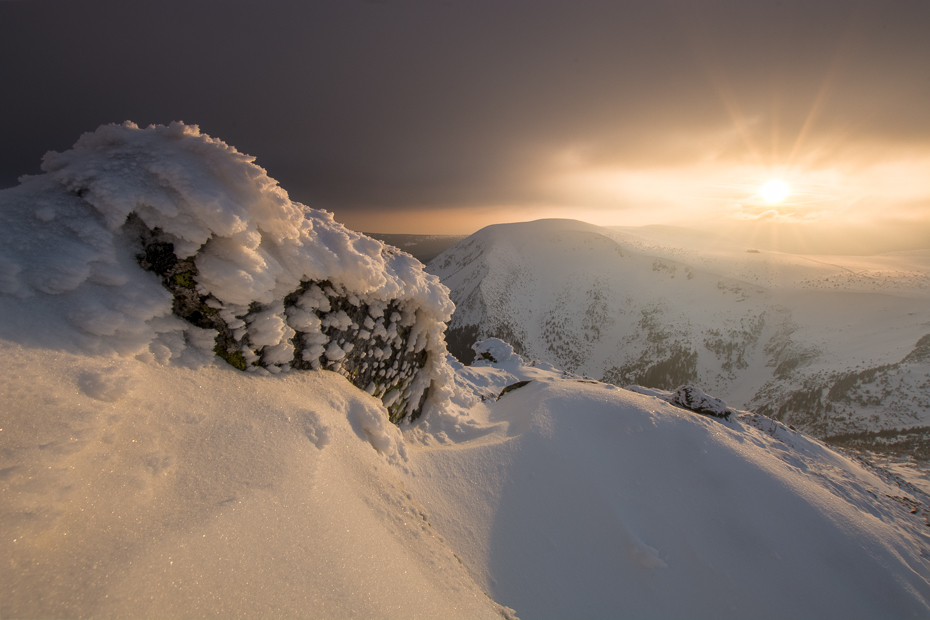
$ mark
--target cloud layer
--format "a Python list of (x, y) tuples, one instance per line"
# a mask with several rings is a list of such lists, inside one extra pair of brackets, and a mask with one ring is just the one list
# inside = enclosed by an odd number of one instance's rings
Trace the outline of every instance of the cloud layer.
[[(329, 209), (352, 226), (411, 232), (468, 232), (480, 223), (558, 214), (620, 224), (736, 216), (797, 221), (849, 216), (865, 219), (890, 212), (907, 221), (930, 222), (930, 175), (907, 176), (930, 160), (930, 50), (924, 26), (930, 22), (930, 5), (923, 1), (881, 2), (633, 2), (525, 0), (333, 2), (134, 2), (38, 1), (0, 4), (0, 55), (7, 95), (0, 103), (4, 145), (0, 158), (0, 182), (10, 186), (19, 174), (34, 172), (45, 149), (65, 150), (79, 134), (106, 122), (164, 123), (174, 119), (196, 124), (250, 154), (298, 200)], [(773, 175), (789, 176), (805, 198), (772, 212), (751, 203), (756, 187)]]

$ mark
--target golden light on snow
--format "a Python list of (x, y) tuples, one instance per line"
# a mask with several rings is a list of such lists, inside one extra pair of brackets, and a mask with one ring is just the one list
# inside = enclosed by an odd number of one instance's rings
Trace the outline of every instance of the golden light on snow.
[(772, 204), (780, 203), (789, 195), (791, 190), (789, 185), (783, 181), (776, 178), (765, 183), (760, 190), (760, 194), (767, 203)]

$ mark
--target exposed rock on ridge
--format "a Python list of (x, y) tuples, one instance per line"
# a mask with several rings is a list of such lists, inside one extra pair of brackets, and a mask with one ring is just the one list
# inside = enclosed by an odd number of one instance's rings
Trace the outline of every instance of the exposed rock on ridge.
[[(248, 156), (184, 123), (142, 128), (128, 123), (103, 126), (81, 137), (71, 150), (45, 155), (40, 176), (22, 178), (20, 185), (0, 194), (0, 226), (15, 233), (0, 251), (0, 291), (8, 302), (43, 295), (50, 311), (33, 333), (51, 333), (50, 320), (58, 321), (79, 348), (98, 353), (114, 352), (161, 364), (190, 355), (199, 359), (211, 351), (239, 370), (277, 373), (292, 369), (325, 369), (335, 371), (383, 401), (393, 422), (417, 418), (425, 407), (441, 408), (451, 394), (452, 374), (446, 362), (445, 325), (453, 310), (447, 289), (412, 256), (337, 224), (330, 213), (296, 203)], [(137, 278), (139, 268), (158, 274), (158, 278)]]
[(151, 231), (135, 216), (131, 214), (129, 226), (138, 230), (143, 250), (136, 256), (140, 266), (161, 276), (162, 285), (173, 295), (173, 313), (198, 327), (216, 331), (214, 352), (232, 366), (244, 371), (257, 366), (276, 373), (287, 367), (304, 370), (327, 369), (343, 375), (356, 386), (383, 400), (392, 422), (399, 423), (410, 409), (410, 420), (420, 415), (426, 392), (422, 393), (416, 403), (410, 402), (412, 382), (427, 361), (426, 341), (415, 332), (416, 310), (411, 303), (386, 302), (357, 295), (327, 281), (302, 281), (296, 290), (284, 297), (283, 306), (286, 328), (290, 328), (290, 347), (262, 344), (260, 338), (250, 334), (248, 327), (278, 317), (274, 304), (251, 303), (241, 315), (241, 308), (229, 307), (211, 294), (198, 291), (198, 272), (194, 259), (179, 259), (174, 253), (173, 245), (160, 230)]

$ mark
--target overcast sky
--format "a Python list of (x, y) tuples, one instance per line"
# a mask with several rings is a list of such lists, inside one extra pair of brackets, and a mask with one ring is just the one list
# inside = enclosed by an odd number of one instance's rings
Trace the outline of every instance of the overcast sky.
[[(848, 0), (677, 2), (673, 1), (503, 0), (158, 1), (0, 0), (0, 188), (14, 185), (19, 174), (36, 173), (44, 151), (68, 149), (80, 134), (101, 124), (131, 120), (141, 125), (183, 120), (253, 156), (297, 201), (327, 209), (353, 228), (375, 232), (469, 233), (488, 223), (569, 216), (599, 224), (723, 222), (739, 226), (758, 221), (887, 229), (913, 246), (930, 246), (930, 0), (859, 2)], [(759, 198), (758, 189), (768, 178), (784, 178), (794, 191), (785, 202), (774, 206)]]

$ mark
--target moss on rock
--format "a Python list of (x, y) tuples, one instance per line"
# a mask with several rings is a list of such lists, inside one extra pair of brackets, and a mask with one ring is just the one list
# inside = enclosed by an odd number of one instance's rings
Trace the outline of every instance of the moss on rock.
[(216, 330), (214, 353), (237, 370), (245, 371), (252, 367), (263, 367), (276, 372), (285, 367), (302, 370), (319, 369), (330, 370), (341, 374), (354, 385), (373, 394), (385, 403), (391, 421), (395, 423), (419, 417), (427, 392), (421, 393), (415, 407), (410, 408), (411, 388), (418, 373), (426, 366), (428, 355), (425, 349), (417, 348), (413, 327), (416, 321), (416, 310), (399, 301), (366, 301), (327, 280), (303, 282), (283, 299), (283, 318), (301, 303), (301, 298), (309, 294), (318, 306), (311, 311), (319, 321), (318, 327), (304, 331), (296, 329), (289, 342), (294, 348), (290, 358), (282, 363), (280, 351), (272, 347), (254, 347), (250, 341), (247, 327), (259, 314), (274, 309), (252, 302), (245, 311), (230, 309), (211, 295), (199, 292), (197, 284), (198, 271), (193, 258), (179, 259), (174, 253), (174, 246), (159, 229), (150, 230), (134, 214), (127, 225), (135, 229), (141, 241), (142, 251), (136, 256), (141, 267), (159, 275), (163, 286), (173, 295), (173, 313), (200, 328)]

